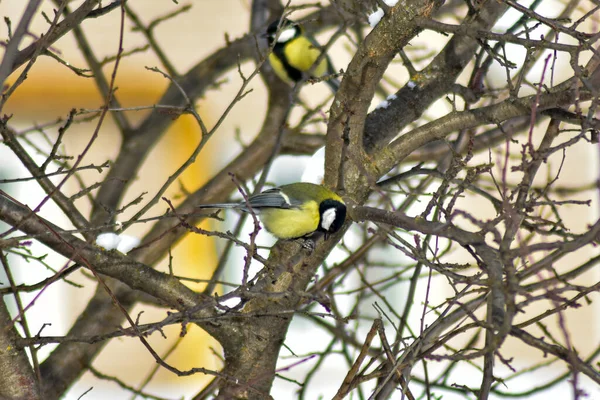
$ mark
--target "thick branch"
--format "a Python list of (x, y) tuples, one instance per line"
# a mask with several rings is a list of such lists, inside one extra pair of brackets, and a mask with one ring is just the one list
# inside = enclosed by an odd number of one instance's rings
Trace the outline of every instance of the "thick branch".
[[(480, 45), (477, 37), (456, 34), (426, 68), (419, 72), (418, 76), (426, 78), (421, 80), (414, 76), (405, 86), (395, 93), (396, 99), (391, 101), (387, 108), (376, 109), (368, 115), (365, 124), (365, 146), (368, 151), (376, 151), (388, 144), (400, 131), (410, 123), (418, 119), (429, 106), (438, 99), (449, 92), (454, 85), (457, 78), (472, 59)], [(481, 3), (476, 14), (467, 16), (460, 26), (467, 30), (490, 30), (501, 15), (504, 13), (507, 7), (500, 2), (493, 0)], [(427, 18), (417, 17), (420, 27)]]
[(20, 349), (17, 345), (17, 342), (20, 337), (18, 334), (6, 307), (4, 301), (0, 301), (0, 343), (0, 398), (4, 400), (33, 400), (40, 399), (38, 385), (24, 349)]
[[(326, 161), (325, 165), (327, 184), (332, 187), (342, 188), (344, 183), (339, 181), (340, 171), (345, 170), (345, 180), (353, 186), (360, 184), (364, 186), (366, 177), (361, 169), (370, 166), (363, 152), (363, 133), (366, 116), (377, 86), (389, 64), (398, 52), (421, 30), (414, 21), (417, 16), (429, 16), (441, 3), (437, 1), (407, 1), (388, 10), (388, 13), (365, 39), (357, 51), (348, 67), (332, 105), (328, 127)], [(364, 194), (356, 193), (356, 187), (347, 187), (345, 189), (361, 198)], [(348, 149), (347, 159), (343, 155)]]
[(573, 89), (554, 93), (543, 94), (539, 96), (539, 102), (536, 95), (515, 99), (509, 99), (497, 104), (472, 110), (468, 110), (460, 112), (453, 112), (445, 116), (406, 133), (394, 141), (387, 147), (383, 149), (374, 157), (379, 171), (386, 172), (404, 159), (416, 149), (430, 142), (441, 139), (456, 131), (474, 128), (482, 125), (497, 124), (519, 116), (530, 115), (534, 106), (537, 111), (572, 104), (579, 94), (579, 91)]

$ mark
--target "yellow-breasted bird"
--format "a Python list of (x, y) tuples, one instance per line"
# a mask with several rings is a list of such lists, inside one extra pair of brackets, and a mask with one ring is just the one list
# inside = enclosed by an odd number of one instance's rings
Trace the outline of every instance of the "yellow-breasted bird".
[[(304, 33), (301, 27), (289, 20), (284, 18), (273, 22), (268, 26), (266, 35), (268, 40), (269, 45), (273, 47), (273, 51), (269, 55), (269, 61), (275, 72), (281, 79), (289, 83), (297, 83), (305, 77), (310, 70), (311, 73), (309, 78), (319, 78), (327, 74), (331, 75), (335, 73), (330, 61), (327, 56), (320, 57), (322, 52), (318, 43), (312, 38)], [(325, 81), (335, 93), (339, 87), (339, 83), (334, 77), (325, 79)], [(312, 68), (319, 56), (320, 60), (318, 64)]]
[(249, 197), (247, 201), (236, 203), (222, 203), (199, 205), (198, 208), (234, 209), (246, 212), (254, 212), (260, 219), (266, 230), (276, 237), (282, 239), (293, 239), (309, 237), (318, 232), (328, 235), (336, 232), (342, 227), (346, 216), (346, 205), (338, 195), (321, 185), (309, 183), (294, 183), (274, 188)]

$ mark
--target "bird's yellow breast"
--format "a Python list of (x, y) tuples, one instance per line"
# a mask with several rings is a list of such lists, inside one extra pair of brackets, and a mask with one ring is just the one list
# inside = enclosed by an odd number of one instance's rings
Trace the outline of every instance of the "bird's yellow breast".
[[(308, 72), (321, 54), (321, 50), (317, 48), (311, 41), (304, 37), (300, 36), (284, 44), (283, 53), (288, 64), (292, 67), (302, 72)], [(274, 52), (269, 55), (269, 60), (276, 74), (283, 80), (287, 82), (292, 81), (282, 62)], [(320, 77), (326, 74), (327, 70), (327, 58), (322, 56), (322, 59), (312, 72), (311, 76)]]
[[(297, 69), (305, 72), (311, 69), (312, 66), (321, 54), (321, 50), (315, 47), (315, 46), (311, 41), (301, 35), (300, 37), (294, 39), (287, 43), (284, 49), (284, 53), (290, 65)], [(312, 75), (319, 77), (325, 74), (327, 70), (327, 64), (326, 59), (325, 56), (314, 70)]]
[(265, 229), (277, 237), (283, 239), (290, 239), (302, 237), (315, 231), (318, 227), (320, 218), (319, 213), (319, 206), (315, 201), (306, 202), (300, 209), (264, 209), (259, 215)]

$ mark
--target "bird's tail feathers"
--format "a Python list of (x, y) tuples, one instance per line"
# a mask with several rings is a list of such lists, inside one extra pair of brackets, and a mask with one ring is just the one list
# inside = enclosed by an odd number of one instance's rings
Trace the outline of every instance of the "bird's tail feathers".
[(214, 203), (212, 204), (207, 204), (197, 205), (196, 208), (207, 209), (239, 209), (244, 207), (238, 203)]

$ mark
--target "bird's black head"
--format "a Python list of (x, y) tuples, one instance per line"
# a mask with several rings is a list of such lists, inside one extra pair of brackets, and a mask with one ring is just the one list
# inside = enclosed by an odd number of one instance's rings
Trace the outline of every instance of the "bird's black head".
[[(294, 24), (289, 20), (284, 18), (281, 22), (281, 25), (279, 19), (274, 21), (268, 26), (266, 34), (268, 42), (271, 46), (276, 39), (278, 43), (285, 43), (301, 35), (301, 30), (299, 26)], [(280, 27), (279, 37), (277, 37), (278, 27)]]
[(345, 221), (346, 215), (346, 208), (345, 204), (339, 201), (331, 199), (326, 199), (320, 203), (319, 210), (320, 218), (319, 225), (317, 230), (325, 233), (325, 235), (332, 234), (338, 231), (342, 226)]

